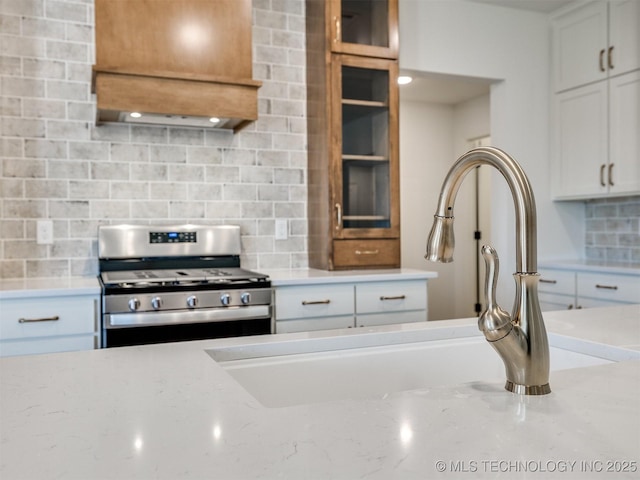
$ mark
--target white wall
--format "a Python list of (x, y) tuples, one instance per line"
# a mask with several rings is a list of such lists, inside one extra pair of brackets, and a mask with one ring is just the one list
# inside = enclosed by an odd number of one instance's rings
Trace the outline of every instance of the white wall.
[[(531, 181), (536, 197), (538, 212), (538, 259), (580, 256), (584, 248), (584, 206), (580, 204), (553, 204), (550, 199), (549, 180), (549, 70), (550, 64), (548, 19), (545, 15), (525, 11), (459, 1), (441, 0), (400, 0), (400, 65), (403, 69), (492, 79), (499, 80), (491, 87), (491, 133), (494, 145), (505, 150), (521, 163)], [(499, 300), (508, 310), (513, 300), (513, 281), (509, 276), (514, 271), (515, 255), (513, 204), (509, 191), (501, 180), (495, 180), (492, 195), (492, 218), (505, 220), (493, 222), (491, 239), (501, 258), (502, 273), (499, 283)], [(436, 209), (430, 199), (424, 207), (429, 211)]]

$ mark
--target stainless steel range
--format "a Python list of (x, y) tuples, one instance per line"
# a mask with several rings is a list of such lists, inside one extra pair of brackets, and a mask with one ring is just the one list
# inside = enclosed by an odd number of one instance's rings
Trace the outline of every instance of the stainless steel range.
[(100, 279), (102, 287), (102, 346), (107, 347), (271, 333), (271, 284), (268, 276), (240, 268), (240, 227), (228, 225), (204, 226), (198, 225), (154, 226), (119, 225), (99, 227), (98, 240)]

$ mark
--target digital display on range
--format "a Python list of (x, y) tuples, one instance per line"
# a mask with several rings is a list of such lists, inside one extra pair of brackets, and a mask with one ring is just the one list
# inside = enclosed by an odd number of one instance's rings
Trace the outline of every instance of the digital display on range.
[(156, 244), (161, 243), (197, 243), (197, 232), (149, 232), (149, 241)]

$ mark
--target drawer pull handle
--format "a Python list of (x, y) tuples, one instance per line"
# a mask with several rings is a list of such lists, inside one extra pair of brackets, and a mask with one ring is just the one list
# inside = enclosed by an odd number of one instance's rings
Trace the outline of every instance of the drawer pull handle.
[(58, 315), (50, 317), (34, 318), (19, 318), (18, 321), (20, 323), (29, 323), (44, 322), (57, 321), (61, 318)]
[(375, 255), (379, 254), (379, 250), (377, 249), (375, 250), (356, 250), (355, 253), (357, 255)]
[(330, 304), (330, 299), (326, 299), (324, 300), (312, 301), (308, 301), (304, 300), (301, 302), (303, 306), (310, 305), (329, 304)]
[(407, 297), (404, 295), (400, 295), (396, 296), (380, 296), (380, 300), (382, 301), (393, 300), (403, 300)]
[(540, 283), (557, 284), (557, 280), (539, 279)]
[(617, 290), (619, 288), (615, 285), (606, 285), (596, 284), (595, 287), (599, 289)]

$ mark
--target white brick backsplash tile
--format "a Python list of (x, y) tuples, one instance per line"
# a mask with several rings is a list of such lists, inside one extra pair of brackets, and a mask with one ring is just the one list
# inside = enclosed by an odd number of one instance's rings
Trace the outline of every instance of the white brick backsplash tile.
[[(241, 225), (243, 240), (242, 264), (249, 269), (306, 266), (306, 105), (304, 34), (304, 0), (253, 0), (254, 78), (264, 81), (259, 93), (259, 119), (236, 134), (222, 130), (116, 124), (95, 125), (95, 99), (90, 93), (91, 67), (94, 58), (93, 29), (93, 0), (5, 0), (0, 17), (0, 67), (3, 75), (2, 122), (2, 162), (0, 166), (0, 228), (0, 277), (75, 275), (97, 274), (97, 228), (99, 224), (131, 223), (229, 223)], [(36, 219), (53, 218), (56, 242), (31, 253), (35, 256), (11, 260), (6, 253), (8, 240), (35, 244)], [(290, 219), (290, 240), (273, 243), (274, 215)]]
[(20, 200), (16, 199), (12, 200), (5, 199), (2, 203), (2, 219), (9, 219), (40, 218), (45, 218), (46, 216), (47, 205), (45, 200), (26, 199)]
[(129, 163), (111, 162), (101, 162), (90, 162), (90, 178), (97, 180), (130, 180)]
[(100, 182), (93, 180), (71, 180), (69, 183), (69, 199), (108, 199), (110, 194), (110, 187), (109, 182), (105, 181)]
[(20, 219), (18, 220), (0, 220), (0, 239), (25, 239), (24, 230), (24, 221)]
[(90, 202), (86, 200), (50, 200), (48, 203), (50, 218), (62, 219), (81, 218), (90, 218), (89, 214), (90, 212)]
[(116, 199), (149, 199), (149, 184), (145, 182), (114, 182), (111, 186), (111, 198)]
[(17, 241), (7, 240), (4, 243), (4, 253), (6, 258), (11, 259), (27, 259), (38, 258), (46, 255), (47, 249), (46, 245), (39, 245), (34, 241), (29, 241), (21, 240)]
[(0, 198), (19, 198), (24, 197), (25, 192), (24, 185), (24, 180), (20, 179), (12, 178), (2, 178), (0, 181)]
[(45, 80), (17, 77), (4, 77), (2, 80), (2, 95), (20, 97), (45, 97)]
[[(109, 146), (107, 143), (89, 142), (79, 142), (71, 141), (69, 144), (69, 159), (96, 160), (109, 160)], [(78, 126), (82, 125), (83, 126), (87, 124), (83, 122), (84, 123), (77, 123)]]
[(131, 207), (131, 218), (139, 219), (160, 218), (168, 218), (168, 202), (164, 201), (135, 201)]
[(27, 179), (25, 182), (25, 193), (28, 198), (68, 198), (68, 182), (65, 180)]
[(19, 159), (21, 160), (4, 159), (2, 166), (3, 176), (6, 177), (33, 178), (40, 178), (46, 176), (46, 160), (39, 159), (33, 160)]
[(45, 124), (44, 120), (32, 119), (12, 118), (2, 122), (1, 129), (2, 135), (8, 136), (25, 137), (45, 137)]
[(46, 96), (50, 98), (77, 101), (88, 101), (90, 97), (89, 84), (80, 82), (75, 82), (52, 80), (47, 80), (46, 85)]
[(29, 118), (46, 118), (55, 119), (64, 118), (66, 113), (66, 106), (64, 101), (58, 100), (50, 100), (26, 98), (23, 101), (23, 116)]
[(23, 36), (4, 35), (0, 35), (0, 54), (4, 55), (22, 57), (44, 58), (46, 54), (46, 40), (38, 38), (31, 38)]
[(26, 260), (26, 277), (30, 278), (45, 277), (57, 277), (55, 278), (70, 276), (69, 265), (69, 260)]
[[(65, 22), (53, 21), (41, 18), (23, 17), (22, 22), (22, 34), (26, 36), (64, 40), (65, 36)], [(13, 2), (17, 0), (9, 0)]]
[(131, 218), (130, 209), (130, 204), (128, 201), (120, 200), (96, 200), (91, 202), (91, 215), (80, 217), (82, 218), (105, 219), (127, 219)]

